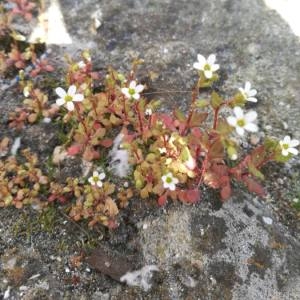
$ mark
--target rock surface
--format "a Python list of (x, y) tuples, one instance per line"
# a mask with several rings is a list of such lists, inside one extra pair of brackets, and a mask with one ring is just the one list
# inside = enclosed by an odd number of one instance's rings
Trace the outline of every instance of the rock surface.
[[(214, 193), (206, 192), (202, 202), (194, 206), (184, 206), (176, 203), (159, 210), (150, 205), (135, 203), (121, 217), (121, 227), (113, 232), (89, 232), (83, 224), (77, 225), (67, 220), (63, 212), (49, 232), (42, 227), (40, 218), (33, 224), (28, 221), (35, 216), (33, 212), (18, 212), (12, 209), (0, 210), (0, 271), (0, 296), (9, 299), (232, 299), (258, 300), (273, 299), (300, 299), (300, 258), (299, 221), (291, 207), (291, 200), (300, 196), (299, 160), (295, 159), (291, 164), (283, 167), (271, 166), (267, 175), (269, 198), (262, 200), (241, 192), (222, 206)], [(262, 0), (201, 0), (178, 1), (164, 0), (113, 0), (109, 1), (87, 0), (62, 0), (60, 6), (72, 44), (66, 45), (48, 45), (51, 50), (50, 59), (60, 68), (65, 51), (76, 57), (84, 48), (90, 48), (97, 68), (102, 69), (109, 65), (125, 70), (129, 70), (132, 59), (138, 56), (144, 59), (145, 65), (141, 67), (140, 78), (147, 79), (150, 71), (160, 75), (150, 83), (151, 91), (163, 93), (150, 96), (162, 99), (164, 108), (170, 109), (176, 105), (186, 109), (190, 94), (170, 91), (190, 90), (197, 75), (192, 69), (197, 53), (207, 54), (216, 53), (220, 66), (220, 88), (228, 97), (248, 79), (258, 91), (258, 105), (249, 105), (258, 111), (262, 134), (269, 134), (282, 138), (286, 133), (300, 139), (299, 121), (300, 117), (300, 41), (276, 12), (269, 10)], [(74, 256), (80, 256), (80, 250), (87, 245), (87, 241), (103, 245), (119, 257), (134, 257), (136, 268), (156, 264), (161, 271), (154, 274), (152, 290), (146, 292), (136, 287), (128, 287), (92, 270), (84, 263), (74, 264)], [(2, 120), (0, 136), (6, 134), (4, 127), (8, 114), (18, 103), (10, 88), (1, 92), (0, 103)], [(26, 132), (31, 136), (24, 139), (25, 143), (40, 144), (37, 151), (44, 151), (41, 129), (33, 127)], [(46, 224), (51, 215), (47, 215), (42, 224)]]

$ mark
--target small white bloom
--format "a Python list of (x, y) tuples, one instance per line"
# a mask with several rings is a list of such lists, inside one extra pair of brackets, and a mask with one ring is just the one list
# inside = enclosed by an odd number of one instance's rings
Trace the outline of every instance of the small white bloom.
[(167, 153), (167, 149), (164, 147), (160, 148), (158, 148), (158, 149), (160, 153), (160, 154), (164, 154)]
[(152, 114), (152, 109), (151, 108), (147, 108), (145, 111), (145, 115), (151, 116)]
[(27, 85), (23, 90), (23, 94), (26, 98), (30, 96), (30, 92), (31, 90)]
[(86, 67), (86, 65), (84, 61), (79, 61), (77, 64), (77, 66), (81, 69), (85, 67)]
[(139, 100), (140, 98), (140, 93), (143, 91), (144, 87), (145, 86), (141, 85), (142, 84), (137, 85), (136, 81), (131, 81), (129, 85), (129, 88), (122, 88), (121, 90), (123, 94), (124, 94), (126, 98), (130, 99)]
[(207, 79), (211, 79), (213, 75), (213, 72), (217, 71), (219, 68), (219, 64), (215, 64), (216, 58), (217, 57), (213, 54), (209, 55), (209, 56), (206, 60), (206, 58), (200, 54), (199, 54), (198, 53), (197, 58), (198, 61), (193, 64), (193, 67), (198, 70), (203, 71), (205, 76)]
[(244, 99), (244, 100), (252, 102), (257, 102), (257, 100), (254, 96), (258, 93), (257, 92), (255, 89), (251, 89), (251, 83), (247, 81), (245, 84), (245, 88), (239, 88), (239, 90), (242, 95)]
[(76, 94), (76, 87), (75, 85), (71, 85), (68, 90), (67, 93), (65, 90), (60, 87), (56, 88), (55, 91), (56, 93), (60, 98), (56, 100), (56, 104), (59, 106), (65, 105), (65, 106), (69, 111), (73, 111), (75, 106), (73, 102), (79, 102), (83, 101), (84, 97), (82, 94)]
[(299, 145), (299, 141), (295, 139), (291, 140), (290, 136), (285, 136), (284, 139), (279, 142), (279, 143), (281, 147), (283, 157), (284, 156), (288, 156), (289, 154), (290, 153), (296, 155), (298, 154), (298, 150), (294, 148), (297, 147)]
[(232, 160), (237, 160), (238, 156), (237, 154), (233, 154), (230, 158)]
[(163, 187), (172, 190), (170, 191), (174, 191), (176, 187), (176, 184), (180, 181), (176, 178), (172, 176), (174, 175), (170, 172), (165, 175), (163, 177), (162, 175)]
[(88, 179), (89, 183), (94, 186), (97, 185), (98, 187), (102, 187), (103, 185), (102, 181), (105, 177), (105, 173), (103, 173), (103, 172), (99, 174), (97, 171), (94, 171), (92, 176)]
[(248, 113), (244, 114), (243, 110), (239, 107), (238, 106), (233, 108), (233, 113), (234, 111), (235, 116), (231, 116), (227, 117), (227, 121), (231, 126), (235, 127), (236, 130), (239, 135), (243, 137), (245, 130), (251, 132), (255, 132), (259, 131), (257, 125), (253, 123), (256, 119), (258, 114), (254, 111), (249, 111)]

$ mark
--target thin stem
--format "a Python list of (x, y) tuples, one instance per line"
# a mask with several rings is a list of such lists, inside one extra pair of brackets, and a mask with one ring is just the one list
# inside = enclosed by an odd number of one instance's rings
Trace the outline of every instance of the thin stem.
[(86, 135), (89, 137), (89, 132), (87, 128), (86, 124), (80, 113), (79, 106), (78, 107), (76, 103), (75, 106), (74, 104), (77, 115), (78, 118), (80, 123), (83, 125)]
[(184, 136), (188, 128), (194, 112), (194, 108), (196, 100), (198, 93), (199, 88), (199, 84), (197, 83), (196, 87), (194, 88), (192, 92), (192, 97), (189, 112), (188, 116), (184, 129), (183, 128), (182, 133)]
[(202, 164), (200, 177), (197, 185), (197, 187), (198, 189), (203, 181), (204, 174), (206, 171), (207, 164), (208, 162), (208, 154), (206, 154), (204, 160)]
[(214, 116), (213, 129), (215, 130), (217, 128), (218, 116), (219, 111), (221, 106), (220, 106), (214, 110)]
[(135, 109), (137, 113), (139, 122), (140, 129), (142, 136), (143, 134), (143, 125), (141, 115), (141, 113), (138, 106), (138, 102), (136, 102), (135, 105)]

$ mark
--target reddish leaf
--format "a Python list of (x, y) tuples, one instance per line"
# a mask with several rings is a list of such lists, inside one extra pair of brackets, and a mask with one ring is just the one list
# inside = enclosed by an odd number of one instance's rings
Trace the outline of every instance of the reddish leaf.
[(74, 156), (81, 152), (82, 150), (82, 145), (74, 145), (70, 146), (67, 150), (68, 155)]
[(83, 159), (87, 161), (91, 161), (95, 159), (98, 159), (100, 156), (99, 152), (94, 150), (93, 148), (89, 147), (87, 147), (84, 152), (83, 155)]
[(200, 191), (195, 189), (191, 190), (182, 190), (178, 192), (178, 196), (180, 200), (181, 201), (187, 203), (195, 203), (199, 201), (200, 199)]
[(174, 124), (174, 121), (172, 117), (166, 114), (162, 114), (160, 115), (161, 119), (166, 127), (171, 130), (174, 130), (175, 132), (176, 128)]
[(231, 194), (231, 187), (229, 183), (223, 187), (222, 188), (220, 192), (222, 200), (228, 200), (226, 199), (230, 198)]
[(192, 128), (191, 131), (192, 135), (196, 137), (197, 138), (201, 138), (202, 136), (202, 130), (201, 132), (200, 128), (196, 127), (194, 128)]
[(111, 139), (104, 139), (100, 142), (100, 146), (101, 145), (107, 148), (111, 147), (113, 143), (113, 140)]
[(164, 206), (166, 204), (167, 200), (167, 195), (165, 194), (163, 195), (161, 195), (158, 199), (158, 205), (160, 206)]
[(242, 177), (243, 182), (247, 185), (249, 191), (257, 194), (258, 196), (263, 197), (265, 196), (265, 191), (261, 185), (249, 176), (246, 175)]
[(116, 220), (112, 219), (109, 219), (107, 225), (108, 228), (111, 229), (116, 229), (118, 226), (118, 222), (117, 224)]
[(53, 201), (57, 200), (61, 203), (65, 203), (67, 200), (64, 196), (53, 194), (52, 194), (48, 197), (48, 201), (50, 202), (54, 202)]

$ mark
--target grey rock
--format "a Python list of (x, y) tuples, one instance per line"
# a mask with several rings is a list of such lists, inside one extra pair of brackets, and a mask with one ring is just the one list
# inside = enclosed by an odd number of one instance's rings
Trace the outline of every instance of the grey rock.
[[(139, 78), (146, 80), (150, 71), (158, 73), (158, 77), (149, 84), (149, 90), (160, 93), (148, 96), (162, 99), (164, 109), (169, 110), (176, 106), (187, 109), (190, 93), (183, 92), (191, 89), (196, 79), (196, 72), (191, 68), (198, 52), (206, 56), (215, 52), (220, 66), (220, 82), (214, 87), (229, 97), (248, 80), (258, 91), (258, 103), (248, 105), (259, 112), (259, 125), (263, 133), (281, 138), (288, 133), (299, 140), (300, 98), (300, 41), (276, 12), (267, 8), (262, 0), (181, 0), (121, 0), (102, 1), (96, 0), (65, 0), (60, 3), (66, 27), (74, 43), (67, 45), (48, 45), (52, 50), (51, 59), (59, 67), (63, 66), (63, 54), (67, 52), (72, 56), (78, 56), (80, 51), (87, 48), (91, 49), (96, 69), (102, 72), (108, 64), (123, 71), (129, 70), (132, 59), (138, 56), (144, 59), (145, 63), (139, 71)], [(127, 241), (117, 245), (113, 243), (122, 240), (117, 232), (107, 244), (114, 248), (122, 248), (125, 256), (131, 254), (128, 248), (136, 244), (141, 257), (138, 265), (157, 264), (162, 271), (155, 280), (152, 290), (146, 294), (136, 288), (127, 287), (98, 274), (86, 275), (81, 269), (81, 283), (70, 292), (69, 281), (63, 275), (64, 266), (58, 263), (49, 262), (48, 257), (63, 244), (68, 244), (68, 250), (61, 250), (60, 256), (69, 258), (78, 243), (82, 244), (83, 234), (72, 229), (67, 236), (59, 228), (54, 236), (37, 233), (34, 240), (46, 257), (41, 258), (49, 270), (54, 269), (60, 285), (56, 286), (56, 299), (81, 299), (90, 295), (94, 299), (196, 299), (210, 300), (229, 299), (239, 300), (300, 299), (299, 222), (290, 220), (291, 208), (287, 204), (290, 198), (298, 198), (299, 174), (299, 161), (296, 157), (290, 165), (268, 168), (267, 180), (272, 181), (269, 185), (269, 203), (256, 199), (248, 194), (240, 193), (217, 210), (210, 204), (218, 201), (213, 193), (206, 192), (207, 201), (193, 206), (184, 206), (177, 203), (157, 212), (148, 214), (142, 221), (148, 228), (125, 224)], [(0, 210), (0, 218), (4, 234), (0, 239), (2, 252), (25, 241), (14, 238), (12, 228), (16, 215)], [(19, 105), (12, 95), (11, 89), (1, 90), (0, 104), (1, 108), (1, 126), (5, 124), (9, 112)], [(97, 28), (93, 28), (95, 11), (102, 25)], [(272, 217), (272, 224), (264, 224), (263, 216)], [(4, 292), (9, 285), (1, 281), (1, 288)], [(282, 184), (278, 185), (276, 178), (287, 178)]]

